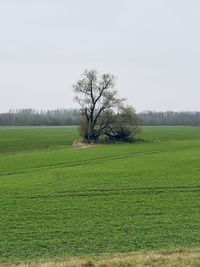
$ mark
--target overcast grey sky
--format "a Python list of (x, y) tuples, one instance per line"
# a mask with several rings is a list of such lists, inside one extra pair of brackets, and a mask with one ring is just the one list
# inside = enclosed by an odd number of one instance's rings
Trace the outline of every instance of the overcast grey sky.
[(48, 109), (74, 107), (73, 94), (71, 86), (85, 69), (95, 68), (102, 72), (109, 72), (117, 76), (117, 87), (121, 95), (127, 98), (129, 103), (134, 105), (137, 111), (148, 110), (200, 110), (200, 0), (194, 0), (0, 0), (0, 112), (5, 112), (12, 108), (21, 108), (30, 107), (38, 109)]

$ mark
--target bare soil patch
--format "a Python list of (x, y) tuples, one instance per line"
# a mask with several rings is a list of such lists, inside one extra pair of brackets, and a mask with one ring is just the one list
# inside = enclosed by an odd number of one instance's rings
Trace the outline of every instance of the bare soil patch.
[(98, 145), (94, 144), (84, 143), (78, 140), (79, 141), (74, 141), (72, 146), (74, 147), (72, 148), (79, 149), (84, 149), (96, 147)]

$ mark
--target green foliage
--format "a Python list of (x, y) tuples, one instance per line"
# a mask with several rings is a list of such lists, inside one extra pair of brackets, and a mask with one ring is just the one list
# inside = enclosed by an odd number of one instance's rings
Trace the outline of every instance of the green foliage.
[(136, 140), (135, 136), (142, 130), (139, 126), (142, 122), (140, 118), (136, 113), (133, 107), (131, 106), (121, 106), (117, 113), (112, 115), (113, 117), (112, 121), (108, 129), (105, 129), (105, 134), (107, 137), (108, 141), (113, 142), (132, 142)]
[(105, 253), (123, 252), (141, 250), (185, 248), (199, 247), (200, 234), (199, 230), (200, 172), (199, 164), (200, 152), (200, 127), (145, 127), (138, 137), (149, 141), (144, 143), (102, 145), (85, 149), (73, 149), (70, 144), (78, 137), (76, 128), (66, 127), (13, 128), (0, 128), (0, 201), (1, 205), (0, 218), (0, 261), (15, 261), (33, 259), (63, 257), (82, 255), (97, 255)]

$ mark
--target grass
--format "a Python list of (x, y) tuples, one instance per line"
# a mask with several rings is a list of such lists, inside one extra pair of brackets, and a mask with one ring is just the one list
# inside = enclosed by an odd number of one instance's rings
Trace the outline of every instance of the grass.
[[(149, 142), (131, 144), (105, 145), (84, 149), (72, 149), (71, 144), (78, 136), (76, 127), (9, 127), (0, 129), (0, 197), (1, 209), (0, 232), (0, 261), (5, 263), (32, 260), (49, 260), (55, 258), (64, 259), (68, 257), (98, 256), (103, 254), (126, 253), (140, 251), (190, 249), (199, 248), (200, 232), (199, 224), (200, 218), (200, 127), (145, 127), (142, 136)], [(195, 256), (195, 262), (200, 259)]]
[(52, 149), (56, 148), (57, 149), (63, 147), (69, 146), (78, 136), (77, 127), (69, 126), (66, 132), (66, 127), (57, 127), (0, 127), (0, 153), (27, 151), (33, 151), (45, 149)]

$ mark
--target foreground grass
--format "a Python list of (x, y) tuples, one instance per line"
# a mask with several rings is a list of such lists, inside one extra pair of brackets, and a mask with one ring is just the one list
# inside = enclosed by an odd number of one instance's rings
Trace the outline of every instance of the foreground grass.
[(170, 249), (175, 250), (180, 247), (186, 249), (199, 248), (200, 232), (199, 228), (200, 216), (200, 127), (145, 127), (142, 136), (149, 142), (134, 144), (108, 145), (99, 146), (88, 149), (74, 149), (70, 146), (78, 134), (75, 127), (44, 127), (33, 128), (0, 128), (0, 201), (1, 205), (0, 236), (0, 262), (10, 262), (41, 259), (62, 258), (78, 256), (120, 253), (127, 253), (131, 251)]
[(101, 256), (90, 258), (71, 258), (64, 260), (59, 259), (55, 260), (48, 261), (28, 262), (20, 262), (13, 264), (5, 264), (0, 266), (5, 267), (64, 267), (144, 267), (148, 267), (146, 266), (153, 267), (171, 267), (175, 266), (180, 267), (196, 267), (200, 266), (200, 250), (176, 250), (178, 251), (146, 252), (137, 252), (133, 253), (119, 254), (107, 256)]

